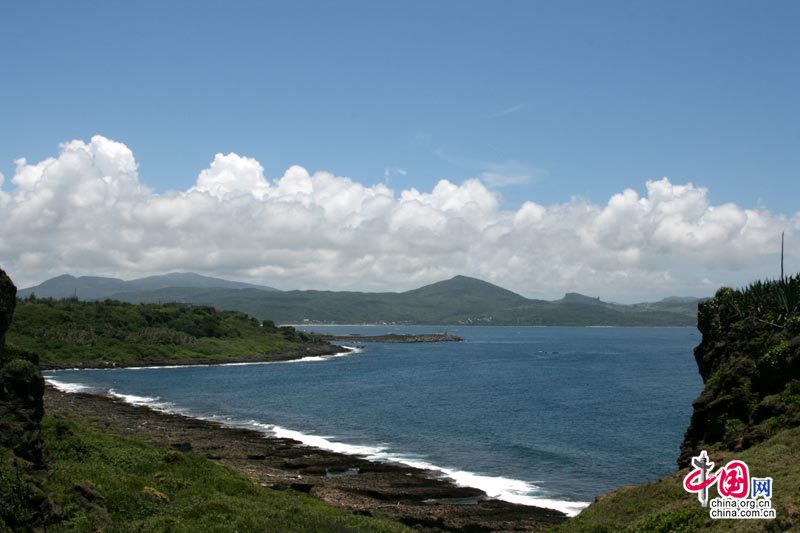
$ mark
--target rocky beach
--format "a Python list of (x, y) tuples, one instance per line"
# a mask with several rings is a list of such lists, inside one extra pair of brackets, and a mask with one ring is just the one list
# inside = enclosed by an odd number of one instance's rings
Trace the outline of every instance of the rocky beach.
[(103, 396), (61, 392), (48, 385), (45, 395), (45, 407), (48, 413), (66, 416), (115, 434), (142, 439), (158, 447), (175, 449), (180, 452), (199, 454), (245, 473), (266, 489), (279, 491), (292, 490), (308, 494), (332, 506), (358, 514), (390, 519), (425, 530), (470, 531), (521, 531), (542, 530), (566, 520), (566, 516), (558, 511), (488, 499), (479, 489), (457, 486), (431, 472), (401, 465), (368, 461), (358, 457), (313, 448), (289, 439), (271, 437), (254, 430), (226, 426), (218, 423), (164, 413)]

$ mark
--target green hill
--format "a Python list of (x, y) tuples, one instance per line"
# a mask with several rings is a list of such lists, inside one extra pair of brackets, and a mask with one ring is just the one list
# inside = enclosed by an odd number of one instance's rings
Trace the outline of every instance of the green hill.
[(245, 312), (260, 319), (268, 317), (282, 323), (376, 323), (454, 325), (458, 324), (568, 326), (694, 326), (697, 300), (689, 301), (667, 308), (642, 304), (627, 306), (606, 303), (594, 298), (576, 295), (554, 302), (530, 299), (498, 286), (473, 278), (457, 276), (451, 279), (401, 293), (375, 293), (319, 291), (314, 290), (269, 292), (250, 289), (194, 288), (173, 287), (150, 291), (114, 293), (113, 298), (130, 302), (186, 302)]
[(289, 327), (278, 328), (268, 321), (263, 323), (239, 311), (218, 311), (209, 307), (174, 304), (148, 304), (136, 305), (115, 301), (89, 302), (29, 298), (18, 302), (14, 320), (7, 334), (8, 342), (19, 348), (38, 353), (43, 366), (70, 366), (79, 364), (114, 363), (162, 363), (177, 360), (209, 360), (284, 353), (305, 349), (314, 339)]
[(86, 276), (76, 277), (69, 275), (64, 275), (52, 278), (36, 286), (18, 290), (18, 298), (26, 298), (33, 294), (40, 298), (53, 298), (57, 299), (74, 297), (84, 300), (100, 300), (111, 297), (115, 293), (156, 290), (171, 287), (194, 288), (208, 288), (212, 287), (234, 289), (243, 289), (248, 288), (274, 292), (274, 288), (204, 276), (193, 273), (170, 273), (164, 275), (152, 276), (126, 281), (117, 278)]

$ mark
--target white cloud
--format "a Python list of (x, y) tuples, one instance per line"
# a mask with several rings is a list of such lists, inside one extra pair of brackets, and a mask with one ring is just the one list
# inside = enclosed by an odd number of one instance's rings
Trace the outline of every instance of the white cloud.
[(202, 171), (198, 177), (195, 189), (201, 192), (205, 192), (220, 199), (225, 199), (240, 194), (251, 194), (257, 198), (263, 198), (268, 191), (269, 185), (264, 176), (261, 164), (253, 158), (242, 157), (232, 153), (225, 155), (217, 153), (209, 168)]
[(407, 176), (407, 171), (399, 167), (384, 167), (384, 183), (388, 185), (390, 178), (397, 176)]
[(157, 194), (140, 181), (134, 156), (125, 145), (96, 135), (90, 142), (73, 141), (60, 146), (58, 155), (33, 164), (18, 158), (15, 174), (0, 195), (0, 265), (23, 287), (62, 273), (129, 276), (187, 270), (291, 288), (394, 290), (410, 288), (459, 274), (480, 277), (530, 296), (553, 298), (570, 289), (623, 302), (675, 294), (710, 294), (719, 283), (741, 285), (755, 278), (777, 275), (780, 231), (787, 230), (787, 266), (798, 265), (799, 214), (791, 217), (729, 204), (711, 206), (707, 189), (690, 184), (672, 184), (667, 178), (647, 182), (644, 195), (632, 189), (613, 195), (604, 206), (576, 198), (550, 207), (526, 200), (517, 211), (502, 210), (499, 194), (488, 188), (484, 180), (472, 179), (459, 184), (441, 179), (430, 192), (413, 189), (394, 191), (380, 183), (369, 186), (325, 172), (310, 173), (300, 166), (291, 167), (276, 181), (267, 178), (259, 161), (234, 154), (217, 154), (190, 189)]
[(482, 180), (492, 187), (503, 187), (513, 185), (527, 184), (539, 178), (544, 172), (518, 161), (509, 161), (500, 163), (484, 163), (481, 175)]

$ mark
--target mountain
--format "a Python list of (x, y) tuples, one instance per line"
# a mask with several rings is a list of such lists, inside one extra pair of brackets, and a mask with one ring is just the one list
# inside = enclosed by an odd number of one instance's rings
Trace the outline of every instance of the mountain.
[(693, 297), (680, 297), (672, 296), (663, 299), (660, 301), (655, 303), (654, 305), (663, 305), (668, 306), (684, 304), (690, 303), (691, 304), (696, 304), (704, 299)]
[(126, 282), (126, 287), (133, 290), (155, 290), (170, 287), (182, 287), (205, 288), (214, 287), (236, 289), (252, 289), (272, 291), (277, 291), (277, 289), (271, 287), (252, 284), (199, 275), (194, 273), (169, 273), (169, 274), (147, 277)]
[(599, 297), (591, 297), (583, 295), (578, 293), (574, 293), (570, 292), (565, 294), (565, 296), (560, 300), (558, 300), (554, 303), (567, 303), (591, 305), (604, 305), (604, 302), (601, 301)]
[(94, 277), (88, 276), (76, 277), (69, 275), (62, 275), (46, 281), (36, 286), (18, 290), (18, 298), (24, 298), (34, 294), (39, 297), (66, 298), (76, 296), (81, 299), (89, 300), (100, 299), (112, 294), (124, 291), (126, 282), (120, 279), (104, 277)]
[(212, 306), (222, 309), (243, 311), (261, 320), (268, 319), (281, 323), (380, 323), (446, 325), (470, 324), (491, 325), (581, 326), (690, 326), (695, 324), (696, 305), (686, 304), (666, 310), (643, 303), (640, 307), (606, 303), (598, 299), (572, 293), (555, 302), (530, 299), (488, 282), (464, 276), (455, 277), (401, 293), (390, 292), (378, 293), (321, 291), (267, 291), (249, 288), (201, 287), (166, 287), (153, 290), (127, 291), (111, 294), (112, 298), (134, 303), (149, 302), (181, 302)]
[(171, 287), (198, 288), (255, 289), (263, 291), (277, 291), (277, 289), (268, 287), (204, 276), (192, 273), (170, 273), (163, 275), (153, 276), (127, 281), (115, 278), (86, 276), (76, 277), (69, 275), (62, 275), (46, 281), (36, 286), (18, 290), (18, 298), (24, 298), (34, 294), (38, 297), (49, 298), (67, 298), (75, 296), (83, 300), (100, 300), (108, 298), (114, 295), (128, 292), (151, 291)]

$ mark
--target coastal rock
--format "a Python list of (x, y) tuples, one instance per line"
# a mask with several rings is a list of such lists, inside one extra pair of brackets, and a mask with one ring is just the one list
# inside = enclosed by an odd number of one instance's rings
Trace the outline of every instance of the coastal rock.
[(733, 451), (747, 448), (770, 437), (780, 430), (800, 425), (800, 298), (800, 275), (780, 281), (757, 283), (741, 291), (725, 288), (720, 289), (714, 298), (700, 304), (698, 312), (698, 328), (702, 334), (702, 341), (693, 351), (705, 387), (693, 404), (694, 411), (682, 445), (678, 463), (680, 467), (688, 466), (690, 459), (702, 449), (712, 447)]
[(16, 456), (41, 466), (41, 441), (40, 426), (43, 413), (43, 402), (44, 382), (37, 365), (39, 359), (33, 354), (5, 346), (5, 334), (10, 326), (16, 304), (16, 288), (5, 272), (0, 269), (0, 445), (13, 451)]
[(10, 279), (4, 271), (0, 268), (0, 354), (5, 344), (5, 334), (10, 327), (16, 303), (16, 288)]
[(37, 367), (29, 361), (22, 359), (14, 359), (0, 367), (0, 445), (12, 450), (15, 455), (32, 463), (37, 466), (41, 466), (42, 458), (41, 420), (43, 415), (43, 405), (42, 401), (44, 386), (42, 377)]
[(458, 486), (434, 472), (422, 470), (403, 465), (373, 462), (360, 457), (311, 448), (291, 439), (267, 437), (262, 433), (246, 429), (226, 427), (213, 422), (193, 420), (180, 415), (157, 412), (146, 408), (114, 401), (107, 397), (78, 394), (66, 394), (50, 388), (46, 392), (47, 409), (52, 413), (59, 413), (84, 422), (100, 415), (111, 431), (119, 434), (137, 436), (143, 426), (158, 428), (149, 438), (154, 444), (190, 441), (195, 453), (214, 456), (226, 465), (236, 468), (255, 480), (260, 486), (274, 490), (292, 490), (308, 494), (329, 505), (363, 515), (392, 520), (425, 530), (468, 531), (539, 531), (563, 522), (567, 517), (559, 511), (489, 499), (478, 489)]
[(10, 327), (16, 305), (16, 288), (5, 272), (0, 269), (0, 494), (0, 529), (28, 530), (41, 524), (45, 516), (57, 515), (49, 503), (53, 500), (41, 490), (36, 472), (42, 467), (42, 450), (41, 421), (43, 414), (44, 381), (38, 367), (37, 355), (5, 345), (6, 333)]

